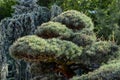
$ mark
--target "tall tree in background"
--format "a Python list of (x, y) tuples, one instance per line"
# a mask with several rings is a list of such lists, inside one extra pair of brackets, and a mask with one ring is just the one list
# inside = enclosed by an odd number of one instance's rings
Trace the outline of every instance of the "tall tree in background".
[(14, 12), (14, 10), (10, 7), (13, 6), (15, 3), (16, 5), (16, 0), (0, 0), (0, 20), (6, 17), (10, 17), (12, 12)]

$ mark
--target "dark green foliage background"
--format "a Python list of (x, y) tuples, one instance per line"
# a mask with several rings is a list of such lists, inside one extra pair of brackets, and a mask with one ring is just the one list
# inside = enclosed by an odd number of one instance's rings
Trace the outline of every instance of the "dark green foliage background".
[(10, 7), (16, 4), (16, 1), (14, 0), (0, 0), (0, 20), (6, 17), (12, 16), (11, 15), (11, 14), (14, 10)]

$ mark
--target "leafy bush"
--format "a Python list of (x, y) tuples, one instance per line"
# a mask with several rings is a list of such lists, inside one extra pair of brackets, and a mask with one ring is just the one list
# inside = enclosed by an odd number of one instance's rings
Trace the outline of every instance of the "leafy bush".
[(81, 56), (80, 61), (85, 64), (89, 66), (96, 67), (102, 66), (100, 65), (103, 63), (105, 63), (111, 60), (116, 59), (118, 58), (119, 60), (120, 54), (120, 50), (119, 46), (111, 42), (105, 41), (100, 41), (93, 43), (93, 44), (86, 48), (84, 50), (83, 54)]

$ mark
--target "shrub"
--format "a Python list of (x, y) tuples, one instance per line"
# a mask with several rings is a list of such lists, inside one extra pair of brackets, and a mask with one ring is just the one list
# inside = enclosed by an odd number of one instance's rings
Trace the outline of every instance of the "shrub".
[(54, 18), (53, 19), (52, 21), (59, 22), (65, 24), (68, 28), (81, 30), (83, 28), (87, 28), (91, 30), (93, 30), (94, 27), (93, 26), (92, 20), (84, 14), (79, 12), (75, 10), (69, 10), (67, 11), (66, 11)]
[(92, 72), (90, 72), (87, 74), (83, 75), (79, 77), (74, 77), (71, 79), (69, 80), (119, 80), (120, 78), (119, 74), (120, 76), (120, 62), (117, 61), (117, 62), (111, 64), (107, 64), (102, 66), (98, 69)]
[(33, 34), (35, 29), (37, 28), (37, 25), (39, 25), (43, 23), (44, 22), (48, 21), (50, 18), (49, 13), (48, 15), (49, 10), (45, 8), (43, 8), (41, 7), (40, 11), (36, 12), (38, 11), (34, 12), (34, 11), (30, 13), (22, 14), (18, 15), (14, 15), (14, 16), (10, 18), (11, 17), (3, 19), (0, 24), (0, 33), (1, 35), (0, 40), (1, 44), (0, 44), (2, 47), (0, 51), (2, 54), (6, 54), (8, 53), (8, 49), (9, 47), (13, 42), (14, 41), (18, 38), (26, 35)]
[(79, 32), (74, 33), (72, 37), (74, 38), (72, 38), (72, 42), (73, 42), (79, 46), (83, 46), (84, 47), (90, 45), (96, 41), (96, 37), (93, 31), (92, 31), (88, 29), (84, 29)]
[[(26, 36), (18, 39), (10, 48), (10, 53), (13, 58), (23, 60), (30, 62), (42, 62), (42, 65), (44, 65), (44, 63), (48, 66), (52, 66), (52, 71), (49, 71), (50, 73), (53, 72), (53, 74), (56, 73), (62, 73), (62, 77), (65, 79), (66, 78), (71, 78), (72, 76), (78, 74), (75, 72), (76, 68), (75, 66), (77, 66), (79, 68), (81, 68), (87, 72), (90, 70), (86, 65), (79, 63), (79, 58), (81, 55), (83, 50), (82, 47), (77, 45), (77, 43), (74, 43), (72, 42), (73, 38), (73, 34), (74, 36), (77, 32), (78, 33), (89, 35), (92, 35), (93, 33), (89, 31), (89, 28), (86, 27), (87, 25), (86, 26), (85, 24), (85, 29), (78, 30), (74, 30), (73, 28), (66, 27), (66, 25), (59, 23), (61, 22), (56, 22), (50, 21), (46, 23), (44, 23), (40, 26), (39, 26), (35, 32), (36, 35)], [(56, 19), (59, 15), (55, 17)], [(80, 12), (74, 11), (78, 13)], [(76, 18), (77, 20), (77, 17), (73, 17)], [(47, 67), (46, 70), (48, 70)], [(45, 73), (44, 76), (46, 76)], [(71, 17), (70, 19), (72, 20)], [(86, 30), (88, 29), (88, 31)], [(54, 77), (56, 77), (55, 75)], [(53, 64), (55, 65), (52, 65)]]
[(94, 69), (94, 67), (98, 67), (103, 63), (105, 63), (109, 61), (110, 60), (112, 60), (120, 57), (120, 50), (119, 46), (111, 42), (107, 41), (100, 41), (93, 43), (93, 44), (86, 48), (84, 50), (83, 55), (82, 53), (80, 61), (83, 63), (93, 67)]
[(45, 40), (36, 36), (27, 36), (19, 39), (11, 46), (10, 51), (11, 55), (16, 58), (21, 59), (33, 61), (49, 61), (47, 62), (51, 61), (55, 62), (56, 57), (65, 56), (69, 59), (75, 58), (75, 57), (80, 55), (81, 53), (81, 49), (73, 43), (68, 41), (65, 41), (57, 39), (51, 39)]
[(52, 21), (45, 23), (38, 27), (35, 33), (36, 33), (36, 35), (40, 36), (38, 37), (47, 38), (64, 38), (62, 39), (66, 38), (67, 39), (68, 37), (69, 39), (72, 33), (72, 30), (69, 29), (64, 25), (60, 23), (56, 22), (50, 22)]
[[(73, 76), (80, 75), (79, 79), (83, 80), (84, 76), (86, 77), (84, 78), (88, 80), (86, 76), (87, 75), (89, 79), (89, 75), (91, 76), (90, 79), (103, 79), (104, 76), (103, 74), (101, 78), (101, 73), (103, 73), (108, 78), (104, 78), (109, 80), (109, 78), (108, 77), (115, 78), (114, 76), (110, 76), (110, 75), (114, 75), (108, 67), (112, 67), (112, 69), (115, 73), (117, 76), (117, 70), (119, 73), (119, 66), (116, 71), (115, 68), (119, 63), (115, 62), (120, 56), (120, 47), (114, 43), (109, 41), (97, 41), (93, 29), (94, 28), (90, 18), (86, 16), (85, 15), (81, 17), (81, 14), (78, 18), (77, 16), (73, 14), (80, 14), (82, 13), (72, 10), (71, 11), (67, 11), (62, 13), (54, 18), (53, 19), (53, 20), (46, 23), (44, 23), (40, 26), (38, 27), (35, 33), (37, 35), (33, 35), (25, 36), (16, 40), (10, 48), (9, 48), (11, 56), (16, 59), (20, 60), (24, 60), (24, 61), (34, 63), (31, 67), (31, 72), (34, 77), (32, 80), (38, 80), (42, 79), (51, 80), (51, 79), (56, 80), (67, 80), (73, 77)], [(61, 21), (55, 21), (58, 20), (63, 20), (64, 22), (68, 21), (65, 19), (67, 19), (72, 22), (70, 23), (64, 23)], [(84, 27), (81, 28), (81, 27), (77, 25), (82, 25), (80, 24), (84, 24)], [(57, 75), (54, 74), (59, 73), (63, 74), (61, 76)], [(109, 64), (107, 65), (102, 65), (104, 64)], [(69, 39), (64, 39), (64, 38), (68, 38)], [(88, 20), (85, 19), (88, 18)], [(70, 25), (70, 26), (67, 25), (71, 24)], [(37, 69), (41, 68), (40, 69), (40, 70)], [(75, 79), (77, 78), (72, 78)]]
[[(18, 38), (23, 36), (33, 34), (35, 29), (36, 29), (38, 25), (42, 24), (44, 22), (48, 22), (46, 21), (50, 20), (50, 13), (49, 15), (50, 10), (49, 9), (45, 7), (42, 7), (38, 6), (40, 7), (36, 7), (40, 9), (36, 10), (30, 10), (30, 12), (28, 11), (27, 13), (27, 11), (19, 14), (19, 10), (17, 14), (16, 16), (15, 14), (11, 17), (3, 19), (0, 23), (0, 55), (2, 55), (2, 60), (1, 64), (2, 64), (2, 68), (4, 68), (4, 65), (3, 64), (8, 64), (9, 61), (11, 61), (11, 63), (8, 65), (14, 65), (16, 66), (16, 64), (12, 63), (13, 60), (12, 59), (9, 54), (9, 48), (12, 43)], [(21, 71), (23, 72), (18, 74), (16, 74), (16, 72), (14, 71), (10, 71), (12, 75), (13, 73), (13, 75), (11, 76), (15, 78), (15, 80), (18, 80), (14, 77), (19, 75), (19, 74), (23, 76), (19, 76), (20, 79), (26, 79), (25, 75), (24, 74), (21, 73), (24, 73), (28, 72), (24, 70), (25, 71)], [(3, 79), (3, 80), (7, 80), (5, 79), (8, 78), (9, 78), (10, 74), (7, 78), (6, 76), (7, 76), (7, 73), (6, 75), (4, 73), (0, 73), (5, 76), (6, 77), (4, 78)], [(24, 6), (21, 3), (22, 7)], [(13, 66), (11, 67), (16, 68), (18, 67), (13, 67)], [(7, 69), (4, 71), (7, 72)], [(21, 9), (22, 12), (22, 10), (20, 7), (19, 9)], [(34, 5), (36, 5), (35, 2)], [(15, 8), (17, 9), (19, 8)], [(17, 13), (17, 10), (16, 11)]]

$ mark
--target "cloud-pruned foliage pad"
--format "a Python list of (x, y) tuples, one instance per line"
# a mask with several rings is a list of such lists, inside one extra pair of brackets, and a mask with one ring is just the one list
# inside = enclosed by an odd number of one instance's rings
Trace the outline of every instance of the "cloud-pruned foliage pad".
[(56, 17), (52, 19), (52, 21), (59, 22), (65, 24), (68, 28), (80, 30), (83, 28), (90, 28), (88, 29), (93, 30), (94, 29), (93, 24), (91, 18), (90, 18), (84, 14), (79, 12), (75, 10), (70, 10), (66, 11)]
[(27, 60), (33, 61), (35, 60), (36, 62), (36, 60), (40, 61), (38, 60), (43, 61), (47, 61), (52, 60), (53, 57), (53, 61), (54, 60), (58, 58), (56, 57), (65, 56), (67, 57), (65, 58), (72, 59), (78, 56), (82, 53), (82, 48), (78, 47), (78, 46), (71, 42), (57, 39), (53, 38), (55, 39), (50, 39), (46, 40), (42, 38), (35, 36), (27, 36), (23, 37), (19, 39), (11, 46), (10, 51), (11, 55), (15, 57), (15, 58)]
[(66, 38), (67, 39), (68, 37), (69, 39), (72, 34), (72, 30), (69, 29), (64, 25), (60, 23), (56, 22), (49, 21), (51, 22), (44, 23), (40, 26), (39, 26), (35, 32), (35, 34), (39, 36), (39, 37), (46, 38)]

